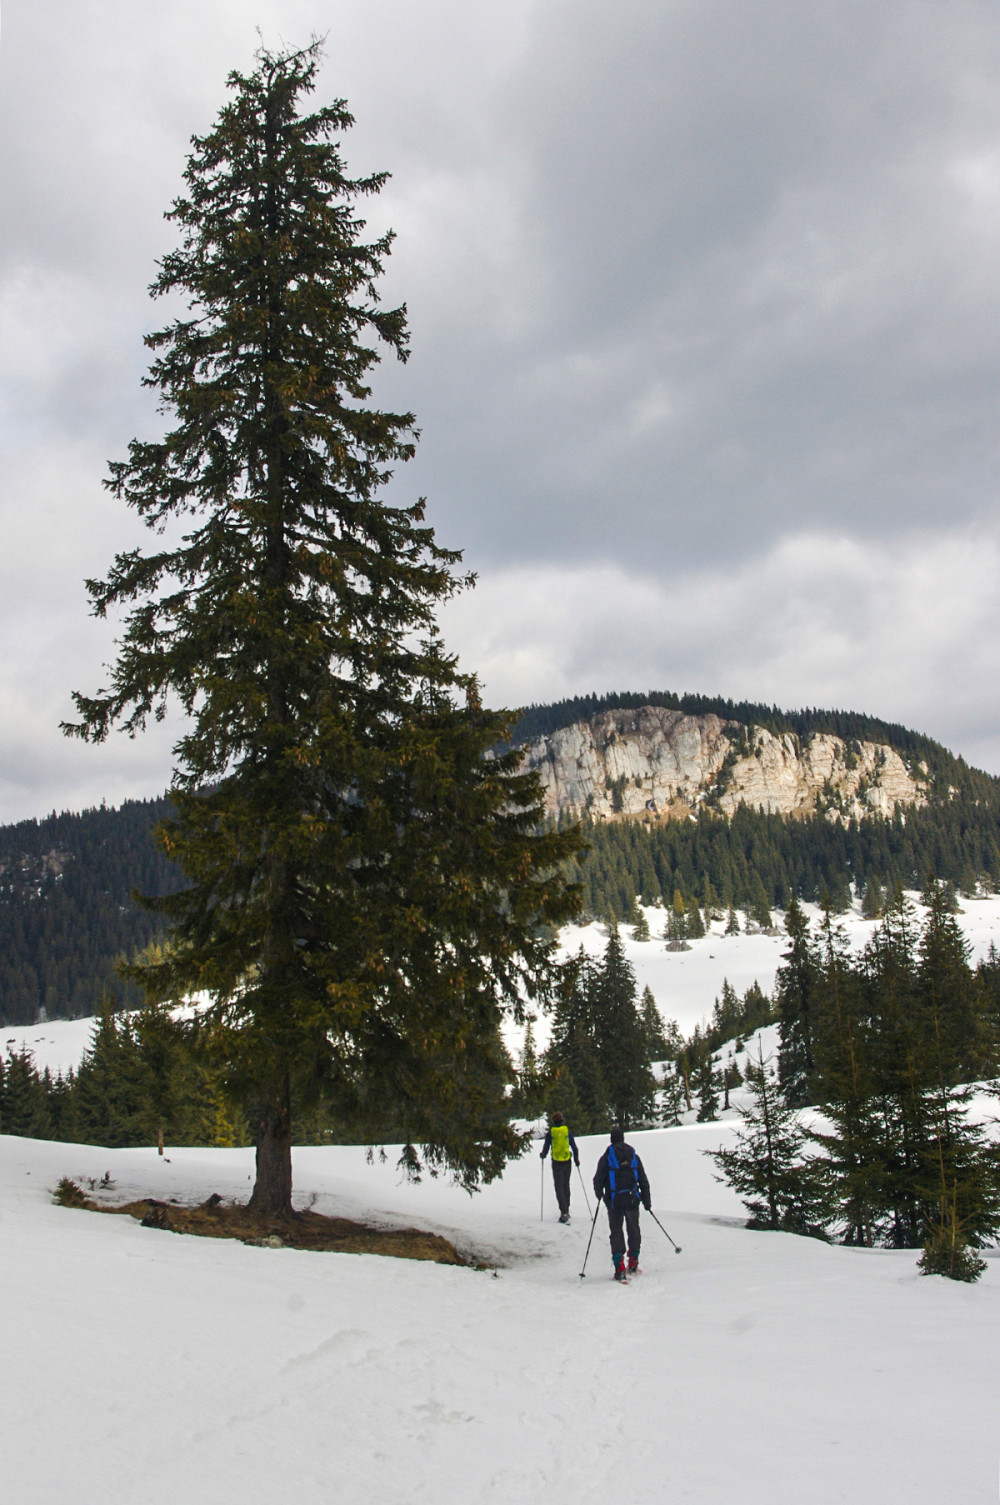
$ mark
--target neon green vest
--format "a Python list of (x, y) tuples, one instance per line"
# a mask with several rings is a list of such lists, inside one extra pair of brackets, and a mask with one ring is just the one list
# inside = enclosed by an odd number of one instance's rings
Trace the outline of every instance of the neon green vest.
[(571, 1159), (571, 1152), (569, 1142), (569, 1130), (566, 1125), (552, 1127), (550, 1131), (551, 1135), (551, 1151), (552, 1159), (556, 1161), (567, 1161)]

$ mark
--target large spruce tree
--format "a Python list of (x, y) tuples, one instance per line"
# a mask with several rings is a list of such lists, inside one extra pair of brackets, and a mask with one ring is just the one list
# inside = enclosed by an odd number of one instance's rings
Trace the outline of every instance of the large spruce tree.
[(624, 947), (617, 927), (612, 927), (602, 963), (592, 975), (591, 1003), (595, 1044), (610, 1108), (615, 1122), (627, 1131), (653, 1115), (655, 1101), (655, 1083), (650, 1066), (649, 1039), (636, 998), (636, 983), (634, 971), (625, 954)]
[(155, 355), (147, 380), (173, 422), (161, 439), (133, 442), (107, 483), (162, 540), (159, 549), (119, 554), (105, 580), (88, 582), (95, 613), (126, 612), (108, 689), (75, 697), (80, 720), (66, 730), (98, 742), (116, 725), (133, 734), (175, 698), (189, 718), (175, 749), (174, 814), (160, 826), (159, 844), (188, 877), (185, 889), (154, 904), (172, 926), (172, 944), (162, 959), (133, 971), (152, 994), (171, 999), (202, 990), (213, 1002), (204, 1026), (247, 1105), (258, 1149), (252, 1208), (265, 1217), (290, 1213), (292, 1105), (322, 1090), (358, 1125), (397, 1125), (413, 1167), (418, 1143), (469, 1186), (498, 1172), (519, 1144), (503, 1100), (511, 1068), (498, 1036), (501, 1012), (547, 990), (552, 962), (551, 928), (575, 907), (556, 865), (578, 845), (575, 833), (540, 833), (540, 786), (518, 771), (519, 753), (490, 757), (510, 719), (481, 709), (475, 680), (443, 649), (434, 612), (459, 586), (458, 555), (437, 546), (421, 505), (392, 507), (381, 494), (394, 466), (414, 453), (413, 415), (384, 411), (372, 402), (369, 375), (382, 348), (406, 359), (406, 310), (381, 308), (375, 285), (392, 236), (365, 242), (357, 201), (380, 191), (385, 175), (349, 179), (335, 138), (353, 123), (343, 101), (300, 114), (320, 64), (317, 44), (299, 52), (259, 53), (252, 73), (230, 75), (231, 97), (208, 136), (194, 138), (184, 194), (169, 211), (181, 241), (163, 260), (151, 292), (185, 301), (188, 311), (146, 340)]

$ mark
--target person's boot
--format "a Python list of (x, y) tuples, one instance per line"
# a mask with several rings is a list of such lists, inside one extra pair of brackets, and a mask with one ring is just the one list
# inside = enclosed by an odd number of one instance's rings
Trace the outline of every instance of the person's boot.
[(628, 1255), (627, 1272), (629, 1275), (641, 1273), (639, 1267), (638, 1256), (632, 1254)]
[(562, 1212), (559, 1217), (558, 1222), (561, 1224), (568, 1224), (570, 1221), (569, 1212)]
[(613, 1277), (615, 1281), (622, 1282), (627, 1282), (627, 1276), (625, 1262), (625, 1257), (623, 1255), (615, 1257)]

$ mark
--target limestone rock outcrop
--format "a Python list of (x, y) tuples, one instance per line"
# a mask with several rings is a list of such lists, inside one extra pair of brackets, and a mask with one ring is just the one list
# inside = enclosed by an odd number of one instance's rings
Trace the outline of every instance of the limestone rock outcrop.
[(681, 818), (706, 805), (729, 817), (741, 805), (790, 816), (821, 814), (832, 820), (858, 819), (873, 814), (891, 815), (896, 805), (916, 806), (927, 802), (927, 771), (922, 764), (910, 765), (889, 745), (840, 739), (820, 732), (807, 738), (724, 720), (715, 715), (697, 716), (656, 706), (609, 710), (529, 743), (524, 766), (538, 770), (544, 787), (547, 813), (589, 814), (593, 819)]

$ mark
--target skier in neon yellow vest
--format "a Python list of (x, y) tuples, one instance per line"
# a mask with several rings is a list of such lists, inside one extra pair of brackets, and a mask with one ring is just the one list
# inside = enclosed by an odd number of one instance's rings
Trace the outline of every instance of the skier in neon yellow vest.
[(551, 1149), (553, 1178), (560, 1215), (558, 1221), (567, 1225), (570, 1221), (569, 1209), (571, 1192), (570, 1179), (572, 1162), (579, 1168), (579, 1154), (575, 1140), (561, 1113), (553, 1113), (540, 1154), (542, 1160)]

